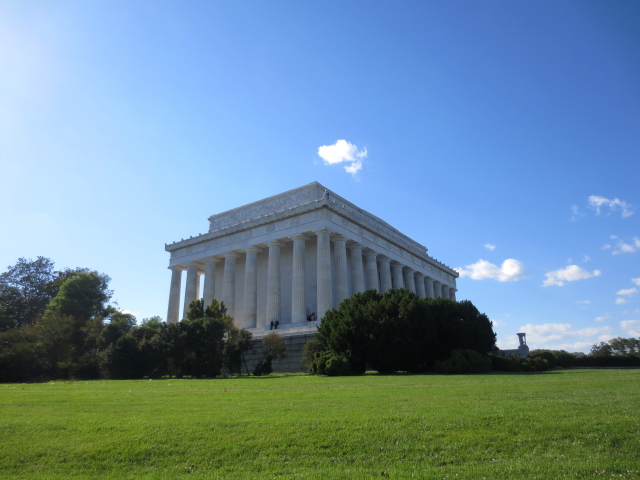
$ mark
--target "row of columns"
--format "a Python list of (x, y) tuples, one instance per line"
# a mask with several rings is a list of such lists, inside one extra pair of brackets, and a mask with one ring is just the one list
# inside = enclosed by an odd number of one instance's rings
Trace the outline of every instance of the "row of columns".
[[(375, 289), (383, 293), (392, 288), (407, 288), (422, 298), (444, 297), (456, 300), (454, 289), (372, 250), (365, 250), (359, 243), (350, 244), (352, 288), (353, 294), (369, 289)], [(317, 315), (320, 320), (333, 305), (333, 280), (335, 281), (336, 305), (349, 296), (347, 252), (347, 238), (340, 236), (331, 236), (331, 231), (325, 229), (314, 232), (317, 238)], [(290, 237), (293, 242), (291, 324), (306, 321), (306, 296), (305, 288), (306, 270), (305, 259), (307, 235), (300, 234)], [(258, 247), (250, 247), (244, 250), (246, 254), (243, 303), (241, 312), (242, 326), (246, 328), (264, 327), (257, 324), (257, 259)], [(283, 242), (275, 241), (267, 244), (268, 250), (266, 325), (279, 319), (281, 307), (280, 250)], [(224, 264), (222, 299), (230, 316), (236, 318), (235, 290), (236, 252), (223, 254)], [(200, 297), (198, 265), (190, 264), (187, 268), (187, 276), (182, 318), (186, 318), (190, 303)], [(168, 316), (168, 322), (178, 322), (181, 273), (183, 268), (177, 267), (172, 269)], [(202, 298), (207, 307), (214, 298), (216, 264), (220, 258), (213, 257), (205, 260), (205, 278)], [(332, 279), (330, 241), (334, 241), (334, 270), (336, 278)]]

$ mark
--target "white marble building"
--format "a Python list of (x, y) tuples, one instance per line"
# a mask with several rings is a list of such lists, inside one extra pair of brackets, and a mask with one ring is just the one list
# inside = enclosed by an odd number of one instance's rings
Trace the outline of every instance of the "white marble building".
[[(427, 249), (377, 217), (361, 209), (317, 183), (313, 183), (209, 217), (209, 232), (164, 246), (170, 254), (171, 281), (167, 321), (175, 323), (185, 316), (191, 301), (201, 297), (209, 305), (212, 298), (224, 301), (237, 326), (250, 329), (257, 338), (269, 330), (271, 321), (280, 321), (279, 333), (285, 335), (311, 334), (326, 311), (354, 293), (373, 288), (383, 292), (391, 288), (408, 288), (421, 297), (443, 297), (455, 299), (457, 272), (428, 255)], [(187, 272), (184, 296), (180, 299), (183, 270)], [(307, 320), (307, 313), (315, 313), (318, 320), (311, 322)]]

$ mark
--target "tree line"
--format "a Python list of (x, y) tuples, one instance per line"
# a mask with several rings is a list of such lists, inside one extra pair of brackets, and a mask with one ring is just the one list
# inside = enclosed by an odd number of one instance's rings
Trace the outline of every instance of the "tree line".
[[(158, 317), (145, 319), (138, 325), (134, 316), (108, 303), (112, 296), (108, 276), (88, 269), (54, 271), (52, 261), (40, 256), (36, 261), (21, 259), (0, 276), (0, 382), (15, 382), (51, 379), (134, 378), (171, 376), (214, 377), (224, 372), (234, 374), (249, 373), (245, 355), (255, 350), (256, 342), (249, 331), (235, 327), (223, 303), (215, 300), (207, 307), (201, 299), (192, 302), (186, 319), (175, 324), (167, 324)], [(264, 341), (263, 353), (253, 373), (260, 375), (272, 373), (271, 361), (286, 356), (283, 339), (273, 332)]]

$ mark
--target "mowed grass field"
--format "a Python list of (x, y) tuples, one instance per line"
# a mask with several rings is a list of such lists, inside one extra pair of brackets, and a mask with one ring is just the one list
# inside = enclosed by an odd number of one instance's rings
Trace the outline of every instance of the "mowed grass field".
[(0, 385), (0, 478), (173, 478), (178, 477), (240, 479), (259, 478), (362, 479), (385, 478), (553, 479), (558, 478), (640, 478), (640, 370), (571, 370), (531, 374), (441, 375), (371, 375), (334, 378), (297, 375), (190, 380), (90, 381)]

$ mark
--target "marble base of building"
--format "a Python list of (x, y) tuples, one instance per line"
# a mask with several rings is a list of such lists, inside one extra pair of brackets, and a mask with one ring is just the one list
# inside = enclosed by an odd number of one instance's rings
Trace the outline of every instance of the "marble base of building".
[[(308, 368), (300, 363), (303, 348), (306, 342), (315, 338), (315, 333), (299, 334), (284, 334), (279, 331), (277, 333), (283, 336), (286, 349), (287, 358), (282, 360), (273, 361), (272, 365), (274, 373), (304, 373), (308, 372)], [(256, 345), (255, 352), (246, 356), (249, 373), (252, 373), (260, 358), (262, 358), (264, 348), (261, 342)], [(247, 373), (245, 366), (243, 366), (243, 374)]]

